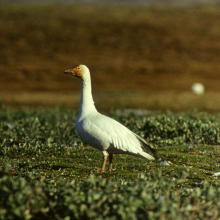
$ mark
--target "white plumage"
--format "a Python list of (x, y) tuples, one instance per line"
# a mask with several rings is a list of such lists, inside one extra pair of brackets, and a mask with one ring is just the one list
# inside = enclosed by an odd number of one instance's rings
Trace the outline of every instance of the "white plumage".
[(138, 157), (153, 160), (157, 158), (157, 154), (155, 150), (147, 144), (145, 140), (131, 131), (127, 128), (115, 120), (101, 114), (96, 110), (92, 96), (91, 82), (90, 73), (89, 69), (84, 65), (79, 65), (74, 68), (64, 71), (64, 73), (80, 78), (82, 83), (82, 93), (79, 112), (77, 118), (75, 122), (75, 126), (78, 133), (82, 140), (93, 147), (98, 149), (102, 151), (103, 155), (103, 164), (101, 172), (105, 172), (105, 167), (108, 155), (109, 155), (109, 170), (112, 171), (112, 164), (113, 154), (129, 154)]

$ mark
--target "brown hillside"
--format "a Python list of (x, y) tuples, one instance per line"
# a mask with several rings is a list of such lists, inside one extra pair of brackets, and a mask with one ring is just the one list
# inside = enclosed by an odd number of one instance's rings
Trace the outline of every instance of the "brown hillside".
[[(62, 6), (43, 6), (1, 5), (0, 10), (1, 23), (0, 61), (0, 101), (10, 105), (27, 105), (34, 106), (41, 105), (50, 106), (57, 105), (77, 108), (81, 86), (78, 80), (62, 74), (62, 71), (81, 63), (87, 65), (91, 71), (94, 95), (99, 107), (108, 109), (108, 105), (156, 109), (185, 109), (195, 107), (201, 109), (218, 111), (220, 107), (218, 103), (220, 79), (220, 7), (134, 7)], [(207, 92), (204, 96), (199, 97), (191, 94), (190, 89), (193, 82), (200, 82), (204, 84)]]

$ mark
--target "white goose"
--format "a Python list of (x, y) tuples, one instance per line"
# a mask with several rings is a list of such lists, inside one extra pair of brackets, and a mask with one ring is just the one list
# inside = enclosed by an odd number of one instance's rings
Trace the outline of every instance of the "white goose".
[[(103, 164), (100, 172), (105, 172), (105, 168), (108, 155), (109, 153), (109, 171), (112, 171), (112, 166), (113, 154), (129, 154), (134, 156), (151, 160), (158, 158), (155, 150), (147, 144), (145, 140), (131, 131), (127, 128), (115, 120), (101, 114), (96, 110), (93, 99), (91, 91), (91, 83), (90, 72), (88, 68), (84, 65), (79, 65), (72, 69), (65, 70), (64, 73), (80, 78), (82, 83), (82, 93), (79, 112), (75, 122), (75, 126), (78, 133), (82, 140), (93, 147), (98, 149), (102, 151), (103, 157)], [(150, 155), (149, 153), (153, 154), (154, 156)]]

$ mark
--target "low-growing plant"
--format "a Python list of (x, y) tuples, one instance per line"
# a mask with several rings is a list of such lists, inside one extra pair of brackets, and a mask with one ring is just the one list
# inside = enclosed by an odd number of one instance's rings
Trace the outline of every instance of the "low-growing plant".
[(6, 164), (2, 169), (0, 176), (0, 195), (1, 193), (0, 202), (1, 207), (0, 212), (0, 219), (59, 219), (181, 219), (185, 218), (190, 219), (207, 219), (209, 218), (216, 219), (220, 217), (219, 210), (220, 204), (219, 200), (220, 192), (219, 187), (213, 187), (205, 180), (199, 188), (192, 189), (182, 188), (175, 190), (176, 186), (188, 181), (187, 179), (188, 173), (183, 173), (177, 178), (172, 178), (166, 181), (160, 172), (153, 172), (146, 174), (141, 173), (133, 182), (127, 182), (122, 179), (116, 182), (91, 175), (81, 184), (74, 180), (65, 181), (62, 179), (55, 181), (48, 182), (42, 177), (38, 180), (36, 180), (35, 174), (28, 174), (25, 179), (20, 177), (15, 178), (9, 174), (11, 168)]
[(82, 142), (76, 132), (73, 124), (77, 114), (70, 110), (58, 109), (46, 110), (42, 108), (15, 110), (2, 106), (0, 110), (0, 166), (0, 219), (119, 219), (210, 219), (220, 219), (219, 200), (219, 175), (218, 177), (220, 158), (218, 140), (219, 115), (191, 111), (184, 113), (175, 113), (145, 112), (141, 115), (128, 110), (111, 112), (110, 115), (135, 132), (144, 137), (157, 149), (160, 159), (152, 162), (127, 155), (114, 155), (114, 168), (112, 172), (100, 173), (98, 169), (103, 160), (100, 152)]

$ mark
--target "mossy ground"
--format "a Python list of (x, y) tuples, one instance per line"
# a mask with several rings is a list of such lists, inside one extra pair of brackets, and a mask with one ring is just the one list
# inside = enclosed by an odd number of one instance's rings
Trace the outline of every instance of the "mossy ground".
[[(102, 156), (101, 152), (83, 143), (78, 136), (74, 127), (75, 113), (70, 110), (54, 109), (49, 111), (41, 108), (34, 110), (25, 109), (18, 111), (13, 110), (3, 107), (1, 114), (1, 118), (6, 120), (1, 125), (2, 137), (0, 164), (9, 163), (11, 167), (11, 175), (16, 176), (26, 176), (27, 173), (34, 173), (49, 180), (52, 179), (56, 180), (61, 178), (68, 179), (75, 179), (80, 182), (89, 177), (90, 174), (113, 180), (123, 179), (129, 181), (134, 181), (139, 173), (161, 172), (165, 179), (178, 178), (184, 171), (189, 173), (188, 181), (184, 183), (184, 187), (192, 187), (199, 186), (204, 180), (213, 183), (219, 179), (212, 174), (220, 170), (220, 151), (218, 143), (206, 144), (204, 140), (208, 142), (216, 140), (214, 131), (209, 136), (205, 134), (212, 129), (207, 126), (207, 130), (202, 129), (207, 121), (213, 121), (219, 117), (218, 115), (212, 115), (205, 112), (205, 116), (195, 112), (185, 113), (171, 113), (163, 114), (158, 112), (146, 113), (142, 116), (138, 116), (133, 113), (124, 113), (111, 112), (110, 115), (121, 122), (140, 135), (146, 134), (144, 129), (151, 129), (151, 133), (155, 135), (147, 137), (158, 153), (160, 159), (151, 161), (134, 157), (126, 154), (114, 155), (113, 162), (113, 171), (107, 171), (104, 173), (100, 173), (102, 162)], [(178, 119), (182, 117), (182, 123), (176, 124), (177, 130), (184, 124), (184, 130), (190, 137), (190, 133), (197, 133), (197, 136), (191, 137), (191, 143), (178, 143), (190, 139), (172, 138), (169, 128), (173, 131), (173, 127)], [(167, 145), (165, 139), (157, 137), (162, 136), (168, 137), (169, 141)], [(217, 124), (209, 124), (214, 130)], [(164, 161), (168, 162), (169, 165), (160, 165)], [(157, 126), (149, 127), (152, 124), (158, 124), (158, 130)], [(194, 124), (193, 128), (189, 127)], [(185, 137), (184, 133), (181, 137)], [(206, 139), (202, 138), (206, 135)]]

